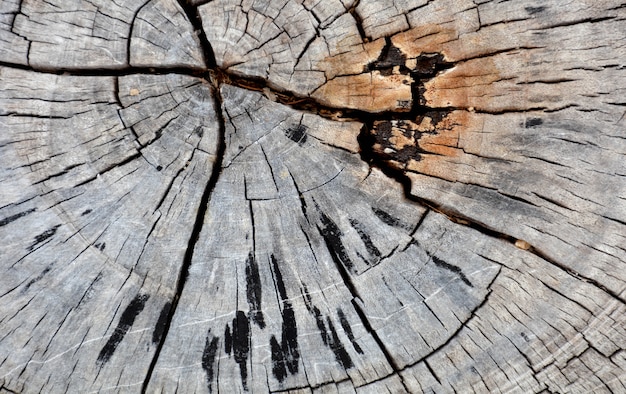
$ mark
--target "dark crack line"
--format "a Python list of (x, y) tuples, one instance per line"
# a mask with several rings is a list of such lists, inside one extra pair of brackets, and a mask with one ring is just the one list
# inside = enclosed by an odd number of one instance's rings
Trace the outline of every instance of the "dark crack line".
[[(400, 373), (413, 367), (423, 362), (430, 371), (433, 372), (428, 364), (428, 359), (440, 351), (446, 348), (452, 341), (456, 339), (461, 331), (466, 328), (476, 315), (488, 301), (492, 292), (491, 287), (499, 276), (501, 270), (499, 269), (497, 273), (486, 287), (488, 291), (481, 303), (471, 310), (470, 315), (446, 340), (427, 354), (417, 360), (407, 364), (400, 368), (391, 363), (391, 365), (394, 370), (391, 374), (381, 377), (377, 380), (381, 380), (391, 376), (396, 375), (402, 380)], [(441, 384), (437, 375), (433, 373), (433, 375), (437, 380)]]
[(367, 36), (363, 26), (363, 20), (359, 13), (358, 13), (356, 9), (360, 5), (360, 0), (356, 0), (352, 5), (347, 11), (353, 18), (355, 22), (357, 29), (362, 40), (365, 43), (372, 41), (371, 37)]
[(309, 97), (299, 96), (289, 91), (277, 88), (268, 81), (260, 77), (242, 76), (215, 66), (215, 59), (205, 34), (199, 34), (203, 48), (209, 48), (204, 50), (207, 63), (206, 68), (190, 67), (139, 67), (129, 66), (117, 69), (105, 68), (46, 68), (34, 67), (0, 61), (0, 66), (45, 74), (74, 76), (79, 77), (121, 77), (140, 74), (149, 75), (160, 75), (175, 74), (207, 79), (212, 79), (220, 84), (227, 84), (247, 90), (260, 92), (269, 91), (274, 98), (272, 100), (296, 110), (314, 114), (331, 120), (348, 121), (359, 121), (370, 125), (376, 120), (413, 120), (419, 115), (430, 113), (440, 113), (444, 115), (456, 110), (465, 110), (457, 107), (435, 108), (415, 105), (411, 111), (405, 112), (392, 111), (372, 112), (336, 106), (326, 106)]
[(406, 385), (404, 379), (399, 373), (402, 369), (398, 365), (389, 351), (383, 341), (375, 330), (371, 325), (364, 311), (358, 303), (354, 297), (352, 300), (352, 304), (364, 327), (374, 340), (379, 348), (383, 354), (386, 360), (392, 369), (393, 370), (393, 374), (397, 374), (403, 387), (407, 393), (410, 391)]
[[(408, 200), (415, 202), (443, 215), (453, 222), (473, 229), (489, 237), (503, 240), (514, 246), (518, 239), (512, 236), (494, 229), (489, 226), (452, 209), (444, 207), (436, 202), (415, 196), (411, 192), (411, 181), (403, 170), (397, 169), (389, 165), (378, 155), (373, 150), (370, 141), (368, 144), (369, 134), (365, 128), (359, 137), (360, 142), (362, 159), (367, 162), (370, 166), (379, 168), (384, 174), (391, 178), (396, 180), (403, 187), (404, 195)], [(530, 244), (530, 248), (526, 251), (547, 262), (563, 270), (575, 278), (589, 283), (600, 289), (621, 303), (626, 305), (626, 301), (617, 293), (611, 290), (597, 281), (583, 275), (571, 268), (549, 257), (549, 256)]]
[(499, 269), (497, 274), (493, 278), (486, 288), (489, 289), (481, 303), (471, 310), (470, 315), (465, 322), (460, 325), (447, 339), (447, 340), (419, 359), (413, 362), (407, 364), (402, 367), (398, 366), (378, 336), (369, 323), (362, 309), (356, 301), (357, 296), (351, 301), (357, 313), (361, 319), (365, 329), (370, 333), (377, 344), (380, 348), (393, 370), (393, 372), (381, 376), (374, 380), (368, 382), (360, 387), (364, 387), (374, 383), (382, 381), (392, 376), (398, 376), (407, 393), (410, 392), (403, 379), (401, 373), (423, 362), (426, 367), (430, 370), (436, 380), (441, 384), (443, 384), (431, 368), (428, 362), (430, 357), (442, 350), (458, 337), (459, 333), (474, 319), (477, 314), (488, 301), (492, 293), (491, 287), (500, 275), (501, 269)]
[(44, 74), (63, 75), (86, 77), (92, 76), (97, 77), (125, 76), (139, 74), (157, 75), (176, 74), (199, 77), (203, 77), (207, 70), (206, 68), (178, 66), (172, 67), (143, 67), (127, 66), (120, 68), (106, 68), (98, 67), (90, 68), (68, 67), (55, 67), (53, 68), (28, 66), (4, 61), (0, 61), (0, 67), (12, 68)]
[[(208, 68), (180, 67), (128, 67), (117, 69), (95, 68), (91, 69), (75, 68), (39, 68), (0, 61), (0, 66), (56, 75), (116, 77), (138, 74), (162, 75), (169, 74), (179, 74), (202, 78), (209, 78), (222, 84), (228, 84), (248, 90), (261, 92), (266, 89), (270, 90), (276, 98), (277, 102), (292, 108), (335, 120), (359, 121), (365, 123), (366, 127), (359, 137), (362, 158), (372, 167), (377, 167), (384, 173), (403, 185), (405, 197), (444, 215), (456, 223), (465, 225), (493, 238), (503, 239), (514, 244), (516, 239), (511, 236), (490, 228), (486, 225), (452, 210), (446, 209), (435, 202), (413, 196), (410, 192), (410, 181), (403, 171), (395, 168), (372, 151), (370, 131), (371, 126), (375, 120), (391, 120), (414, 119), (420, 114), (437, 113), (444, 115), (453, 111), (466, 109), (453, 107), (445, 108), (433, 108), (417, 105), (409, 112), (387, 112), (375, 113), (345, 108), (325, 106), (308, 97), (300, 97), (286, 91), (276, 90), (264, 79), (252, 77), (245, 77), (217, 68), (211, 46), (201, 25), (201, 21), (196, 7), (191, 6), (181, 0), (181, 5), (198, 34)], [(535, 247), (528, 250), (539, 257), (565, 270), (574, 276), (593, 284), (624, 304), (625, 302), (618, 294), (596, 281), (586, 277), (538, 252)], [(535, 110), (547, 112), (546, 108), (539, 107), (520, 111), (487, 112), (491, 114), (498, 114), (510, 112), (526, 112)], [(418, 103), (419, 97), (414, 97), (414, 103)], [(136, 154), (123, 163), (136, 158)], [(94, 179), (89, 179), (79, 185), (89, 182)], [(218, 111), (221, 122), (222, 114)]]
[(133, 31), (135, 26), (135, 22), (139, 14), (143, 9), (146, 5), (150, 3), (149, 1), (145, 1), (143, 5), (142, 5), (135, 11), (131, 21), (128, 33), (126, 49), (126, 61), (127, 65), (130, 65), (131, 59), (131, 50)]
[[(221, 174), (223, 158), (224, 158), (226, 146), (225, 139), (225, 120), (222, 111), (222, 99), (219, 88), (219, 83), (212, 87), (214, 92), (215, 110), (219, 125), (219, 133), (216, 159), (213, 164), (212, 171), (201, 198), (193, 228), (183, 260), (177, 282), (176, 291), (171, 304), (160, 339), (144, 380), (141, 392), (145, 394), (167, 337), (188, 276), (195, 248), (203, 228), (205, 218), (213, 191), (214, 191)], [(211, 51), (210, 47), (205, 47), (205, 51)], [(213, 76), (209, 74), (211, 80), (216, 81)]]
[[(134, 67), (129, 65), (119, 69), (95, 68), (41, 68), (0, 61), (0, 67), (12, 68), (35, 72), (58, 75), (65, 74), (74, 76), (115, 77), (138, 74), (164, 75), (169, 74), (179, 74), (208, 79), (214, 82), (215, 109), (219, 124), (219, 135), (216, 160), (202, 195), (193, 227), (177, 280), (176, 289), (163, 331), (142, 386), (142, 393), (146, 392), (170, 328), (187, 279), (195, 248), (200, 236), (212, 194), (220, 177), (226, 145), (225, 138), (225, 121), (222, 111), (222, 100), (219, 90), (219, 84), (230, 84), (247, 90), (260, 92), (269, 89), (280, 103), (294, 109), (311, 113), (336, 120), (358, 120), (366, 125), (360, 135), (359, 140), (361, 158), (371, 166), (379, 168), (383, 173), (401, 184), (407, 199), (446, 216), (451, 221), (471, 228), (489, 237), (503, 240), (515, 245), (516, 239), (451, 209), (411, 194), (411, 181), (403, 170), (395, 168), (373, 151), (371, 140), (372, 123), (376, 120), (390, 120), (413, 119), (428, 112), (435, 112), (445, 115), (460, 108), (430, 108), (419, 105), (421, 82), (435, 76), (411, 74), (416, 81), (413, 85), (413, 109), (408, 112), (391, 112), (373, 113), (357, 110), (324, 106), (310, 97), (300, 97), (290, 92), (278, 89), (265, 79), (240, 76), (218, 68), (213, 51), (204, 31), (198, 7), (185, 0), (178, 0), (198, 36), (201, 45), (205, 67)], [(394, 371), (392, 375), (423, 361), (446, 345), (458, 335), (456, 331), (445, 343), (423, 358), (403, 368), (399, 368), (370, 324), (358, 302), (359, 296), (349, 274), (340, 262), (335, 261), (340, 274), (353, 297), (352, 303), (364, 326), (378, 344)], [(626, 303), (618, 294), (595, 281), (552, 259), (544, 253), (531, 246), (528, 252), (560, 268), (579, 280), (583, 280), (599, 288), (623, 304)], [(348, 10), (357, 20), (360, 34), (365, 41), (369, 41), (355, 11), (358, 1)], [(490, 292), (459, 330), (466, 326), (478, 309), (487, 302)], [(135, 154), (110, 168), (125, 164), (137, 158), (140, 154)], [(95, 178), (91, 178), (78, 185), (86, 184)], [(547, 112), (546, 108), (535, 108)], [(117, 96), (117, 104), (122, 104)], [(130, 52), (127, 60), (130, 63)]]
[(189, 0), (178, 0), (179, 5), (183, 8), (185, 14), (192, 25), (196, 34), (200, 42), (200, 46), (203, 52), (203, 60), (206, 66), (211, 69), (216, 69), (216, 61), (214, 52), (203, 28), (201, 16), (198, 10), (198, 6), (194, 6)]
[[(175, 71), (190, 72), (194, 76), (206, 78), (214, 83), (213, 89), (214, 109), (219, 125), (219, 131), (216, 159), (213, 165), (211, 174), (202, 195), (193, 227), (178, 276), (175, 295), (172, 300), (158, 344), (151, 361), (142, 386), (141, 392), (145, 394), (166, 340), (186, 282), (196, 246), (203, 228), (205, 218), (213, 191), (214, 191), (222, 171), (222, 165), (226, 147), (225, 136), (225, 121), (222, 111), (222, 99), (219, 87), (219, 82), (212, 71), (192, 69), (170, 69), (165, 71), (170, 72)], [(202, 23), (197, 8), (183, 0), (178, 1), (198, 35), (203, 53), (203, 60), (208, 68), (215, 68), (215, 57), (211, 46), (202, 27)]]
[[(393, 357), (378, 334), (373, 328), (367, 318), (366, 314), (357, 301), (362, 299), (361, 298), (358, 291), (347, 268), (341, 260), (339, 256), (334, 252), (332, 247), (324, 235), (322, 230), (318, 225), (318, 230), (328, 247), (332, 261), (334, 262), (338, 272), (342, 279), (344, 284), (352, 296), (353, 297), (351, 301), (353, 307), (365, 329), (372, 337), (380, 349), (389, 365), (395, 373), (399, 372), (400, 370)], [(406, 391), (409, 392), (408, 387), (406, 386), (402, 376), (398, 375), (403, 386)]]
[[(489, 237), (503, 240), (513, 245), (518, 241), (515, 237), (499, 231), (473, 218), (468, 217), (453, 209), (445, 207), (433, 201), (418, 197), (411, 193), (412, 183), (405, 170), (395, 167), (385, 157), (374, 151), (375, 138), (372, 132), (374, 120), (381, 120), (387, 118), (371, 114), (361, 115), (357, 118), (365, 124), (358, 137), (359, 145), (361, 149), (361, 158), (371, 166), (378, 168), (387, 176), (395, 180), (402, 186), (405, 197), (409, 200), (417, 203), (445, 216), (451, 221), (471, 228)], [(602, 290), (621, 303), (626, 304), (625, 300), (617, 293), (611, 290), (594, 279), (584, 276), (573, 269), (551, 258), (537, 248), (531, 245), (527, 251), (541, 259), (565, 271), (577, 279), (585, 281)], [(444, 115), (461, 108), (448, 108), (438, 109), (423, 107), (418, 104), (421, 96), (419, 91), (414, 90), (413, 99), (415, 104), (410, 113), (391, 113), (393, 119), (410, 119), (425, 113), (436, 111)], [(534, 110), (541, 110), (548, 112), (545, 108), (538, 108), (521, 111), (501, 111), (501, 113), (516, 112), (526, 112)], [(415, 78), (414, 89), (422, 83), (419, 78)], [(435, 73), (427, 75), (427, 79), (436, 76), (437, 68)], [(443, 68), (449, 68), (450, 64), (444, 63)], [(522, 203), (530, 204), (527, 200)]]

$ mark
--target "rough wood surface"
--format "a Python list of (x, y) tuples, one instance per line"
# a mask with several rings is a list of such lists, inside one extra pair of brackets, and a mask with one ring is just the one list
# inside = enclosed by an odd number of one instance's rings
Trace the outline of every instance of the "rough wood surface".
[(346, 0), (191, 0), (187, 1), (11, 0), (0, 2), (0, 297), (0, 392), (292, 392), (296, 393), (463, 392), (626, 392), (626, 104), (623, 98), (626, 87), (626, 7), (617, 0), (592, 1)]

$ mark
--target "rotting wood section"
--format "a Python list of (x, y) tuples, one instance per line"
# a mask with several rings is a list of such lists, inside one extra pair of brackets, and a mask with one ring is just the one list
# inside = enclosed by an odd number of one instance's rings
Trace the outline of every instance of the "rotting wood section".
[(620, 392), (626, 390), (624, 240), (626, 219), (624, 117), (624, 7), (616, 1), (537, 2), (451, 1), (205, 1), (75, 2), (10, 0), (0, 4), (0, 156), (3, 192), (0, 196), (0, 237), (3, 247), (0, 385), (7, 392), (165, 391), (440, 392)]

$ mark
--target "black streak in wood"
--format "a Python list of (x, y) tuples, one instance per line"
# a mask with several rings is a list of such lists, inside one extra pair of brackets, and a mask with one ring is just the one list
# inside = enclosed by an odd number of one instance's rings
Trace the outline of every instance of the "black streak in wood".
[(320, 331), (320, 334), (324, 345), (328, 345), (329, 337), (326, 328), (323, 316), (321, 312), (318, 307), (312, 304), (311, 296), (305, 286), (304, 291), (304, 295), (305, 305), (310, 314), (315, 318), (317, 327)]
[(324, 318), (321, 312), (317, 306), (313, 306), (312, 309), (312, 313), (316, 321), (316, 324), (320, 332), (321, 337), (324, 344), (328, 346), (330, 338), (327, 331), (325, 324)]
[(298, 372), (299, 351), (299, 347), (297, 339), (297, 334), (298, 336), (295, 314), (292, 307), (289, 303), (286, 303), (282, 313), (283, 320), (282, 329), (281, 345), (283, 354), (283, 358), (290, 373), (294, 374)]
[(224, 339), (225, 353), (226, 353), (230, 356), (232, 352), (232, 336), (230, 328), (228, 324), (225, 326)]
[(330, 339), (329, 345), (334, 354), (337, 361), (341, 364), (344, 369), (348, 369), (354, 366), (354, 365), (350, 356), (341, 342), (339, 338), (335, 328), (330, 318), (331, 317), (327, 317), (327, 323), (331, 334)]
[(250, 252), (246, 261), (246, 266), (245, 270), (246, 276), (246, 290), (247, 300), (249, 305), (251, 318), (261, 329), (265, 328), (265, 323), (263, 313), (261, 309), (262, 293), (262, 288), (259, 271), (258, 264), (256, 261), (252, 252)]
[(436, 265), (452, 272), (458, 275), (463, 282), (467, 285), (471, 287), (473, 287), (473, 285), (468, 279), (459, 267), (448, 263), (440, 259), (435, 256), (432, 256), (432, 260), (435, 264)]
[(37, 208), (32, 208), (32, 209), (22, 212), (16, 214), (8, 217), (4, 219), (0, 220), (0, 227), (4, 226), (14, 221), (31, 213), (37, 210), (35, 209)]
[(243, 388), (247, 390), (247, 377), (248, 373), (246, 364), (250, 350), (250, 330), (248, 318), (243, 311), (237, 311), (236, 316), (232, 321), (232, 330), (227, 326), (226, 332), (231, 334), (225, 345), (226, 353), (231, 354), (231, 350), (235, 360), (235, 361), (239, 366)]
[(42, 279), (51, 269), (51, 265), (47, 267), (37, 276), (37, 277), (29, 281), (25, 286), (23, 290), (24, 291), (28, 290), (28, 288), (38, 281)]
[(287, 376), (287, 372), (284, 357), (283, 351), (276, 338), (273, 334), (270, 340), (271, 355), (272, 361), (272, 372), (274, 376), (279, 382), (283, 382)]
[(326, 215), (320, 211), (320, 217), (323, 227), (319, 228), (318, 229), (324, 240), (333, 260), (340, 263), (349, 270), (353, 269), (353, 264), (349, 257), (345, 248), (341, 240), (342, 233), (336, 224)]
[(337, 311), (341, 326), (351, 342), (356, 352), (360, 354), (364, 354), (357, 342), (350, 325), (344, 313), (341, 308), (338, 308)]
[(307, 140), (307, 135), (306, 133), (307, 127), (303, 125), (299, 124), (298, 125), (294, 125), (289, 128), (285, 131), (285, 135), (290, 139), (302, 146)]
[(217, 351), (219, 339), (218, 337), (213, 337), (209, 331), (208, 335), (207, 335), (202, 357), (202, 367), (205, 371), (207, 375), (207, 379), (208, 389), (211, 394), (212, 392), (212, 383), (214, 375), (214, 367)]
[(361, 239), (366, 249), (371, 256), (379, 260), (381, 256), (379, 249), (375, 246), (370, 236), (365, 231), (361, 223), (354, 219), (349, 219), (352, 226), (356, 231)]
[(48, 239), (54, 235), (60, 225), (57, 225), (53, 227), (36, 236), (33, 242), (27, 249), (27, 250), (31, 251), (35, 248), (34, 247)]
[[(306, 307), (310, 314), (314, 316), (318, 328), (323, 342), (333, 353), (338, 363), (345, 369), (350, 368), (354, 366), (352, 359), (339, 339), (338, 335), (330, 317), (326, 316), (326, 320), (317, 306), (313, 305), (310, 295), (305, 287), (304, 295)], [(337, 311), (342, 326), (348, 337), (352, 343), (355, 349), (360, 354), (364, 354), (357, 342), (342, 310), (339, 307)]]
[(374, 214), (384, 223), (388, 225), (393, 227), (406, 228), (406, 227), (399, 219), (394, 217), (388, 213), (382, 210), (372, 206), (371, 208)]
[(286, 291), (277, 260), (273, 254), (271, 257), (276, 286), (283, 304), (283, 308), (281, 314), (283, 319), (281, 340), (280, 344), (273, 334), (270, 340), (270, 344), (272, 361), (272, 370), (275, 377), (279, 382), (283, 382), (287, 375), (287, 371), (292, 374), (296, 374), (299, 369), (299, 346), (297, 340), (298, 335), (295, 314), (292, 306), (287, 297)]
[(525, 11), (529, 14), (532, 15), (540, 13), (547, 9), (548, 8), (544, 6), (540, 6), (538, 7), (525, 7)]
[(163, 307), (161, 311), (154, 330), (152, 338), (152, 344), (158, 344), (160, 341), (164, 332), (166, 326), (169, 313), (171, 306), (171, 302), (166, 302)]
[(278, 262), (274, 255), (271, 255), (271, 257), (272, 267), (274, 271), (274, 275), (276, 282), (277, 289), (279, 293), (280, 298), (284, 301), (288, 300), (286, 290), (282, 276), (282, 274), (278, 266)]
[(113, 334), (101, 350), (98, 356), (97, 361), (102, 364), (106, 363), (114, 353), (117, 347), (134, 323), (135, 319), (144, 308), (149, 296), (150, 295), (144, 294), (145, 295), (138, 294), (129, 304), (123, 312)]
[(540, 118), (530, 118), (526, 120), (525, 125), (526, 128), (532, 128), (543, 124), (543, 120)]

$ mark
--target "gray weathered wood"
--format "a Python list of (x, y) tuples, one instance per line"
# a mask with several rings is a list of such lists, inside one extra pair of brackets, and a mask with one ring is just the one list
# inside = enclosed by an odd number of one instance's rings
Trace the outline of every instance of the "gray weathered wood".
[(95, 68), (112, 69), (127, 67), (129, 63), (140, 66), (151, 65), (160, 67), (171, 66), (202, 66), (202, 57), (197, 38), (194, 34), (189, 34), (192, 29), (186, 16), (175, 0), (146, 0), (119, 2), (112, 1), (94, 2), (87, 0), (67, 0), (35, 1), (22, 0), (5, 2), (2, 14), (7, 14), (7, 23), (11, 14), (13, 21), (4, 25), (2, 36), (6, 36), (9, 45), (3, 45), (11, 56), (1, 61), (27, 64), (35, 68), (48, 69), (62, 68), (73, 69)]
[(186, 1), (14, 0), (0, 2), (0, 299), (0, 392), (301, 392), (305, 393), (454, 392), (626, 392), (626, 169), (624, 40), (626, 8), (616, 0), (591, 1), (387, 0), (382, 1), (192, 0)]

